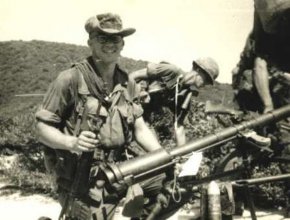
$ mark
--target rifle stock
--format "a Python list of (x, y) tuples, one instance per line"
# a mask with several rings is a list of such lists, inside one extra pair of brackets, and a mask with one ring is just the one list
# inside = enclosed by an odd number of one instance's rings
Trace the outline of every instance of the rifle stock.
[(206, 101), (205, 106), (205, 112), (208, 113), (214, 113), (223, 114), (236, 115), (240, 115), (243, 113), (240, 111), (236, 110), (232, 108), (227, 107), (221, 104), (215, 104), (209, 101)]
[(155, 175), (162, 172), (167, 168), (175, 164), (176, 159), (193, 152), (201, 151), (221, 144), (238, 137), (240, 133), (246, 129), (252, 129), (276, 122), (286, 117), (290, 116), (290, 104), (268, 113), (262, 115), (256, 118), (222, 130), (214, 134), (208, 135), (202, 138), (197, 139), (168, 151), (164, 149), (160, 149), (121, 163), (115, 164), (106, 164), (101, 170), (105, 180), (107, 181), (107, 184), (111, 185), (115, 183), (131, 185), (135, 183), (154, 176)]

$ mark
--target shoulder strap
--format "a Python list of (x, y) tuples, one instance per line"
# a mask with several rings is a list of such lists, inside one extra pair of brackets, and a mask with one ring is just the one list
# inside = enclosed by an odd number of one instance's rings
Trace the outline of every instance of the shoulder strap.
[(100, 102), (105, 103), (106, 101), (104, 95), (103, 95), (105, 91), (104, 87), (100, 79), (96, 75), (94, 70), (87, 61), (83, 61), (85, 62), (79, 63), (74, 65), (81, 74), (82, 74), (85, 81), (87, 85), (89, 91), (91, 95), (98, 99)]
[[(88, 73), (88, 69), (85, 68), (85, 64), (80, 63), (78, 64), (74, 64), (73, 66), (78, 70), (77, 72), (78, 78), (77, 83), (77, 87), (79, 87), (81, 83), (86, 83), (84, 84), (88, 87), (89, 93), (100, 101), (99, 103), (97, 109), (96, 115), (99, 116), (102, 104), (102, 99), (101, 102), (98, 95), (99, 94), (96, 89), (92, 84), (89, 78)], [(88, 112), (87, 103), (87, 94), (81, 94), (80, 97), (82, 103), (81, 107), (77, 116), (75, 128), (73, 132), (74, 137), (75, 136), (79, 135), (82, 125), (82, 123), (86, 120)]]
[(73, 136), (75, 136), (79, 135), (82, 121), (86, 118), (87, 112), (87, 108), (86, 101), (87, 103), (87, 98), (85, 95), (81, 97), (82, 101), (82, 105), (78, 115), (77, 118), (77, 119), (74, 131), (73, 132)]
[[(87, 97), (88, 96), (84, 95), (80, 98), (82, 99), (82, 104), (81, 108), (77, 117), (77, 119), (75, 127), (73, 134), (75, 136), (79, 135), (82, 125), (82, 123), (87, 123), (86, 120), (87, 120), (88, 112), (88, 108), (86, 102), (87, 104)], [(101, 102), (99, 102), (97, 108), (96, 112), (96, 116), (97, 118), (100, 114), (101, 106), (102, 106)], [(87, 129), (87, 126), (83, 126), (86, 127)]]

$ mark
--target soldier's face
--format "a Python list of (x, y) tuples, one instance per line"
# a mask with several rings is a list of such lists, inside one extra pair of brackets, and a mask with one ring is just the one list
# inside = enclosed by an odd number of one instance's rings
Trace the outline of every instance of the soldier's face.
[(191, 70), (190, 72), (186, 72), (186, 73), (183, 77), (183, 81), (184, 85), (194, 85), (199, 88), (200, 87), (204, 86), (204, 85), (206, 81), (204, 80), (206, 80), (202, 73), (199, 73), (199, 72), (195, 70)]
[(200, 88), (201, 87), (205, 85), (206, 80), (204, 75), (203, 74), (197, 73), (195, 79), (195, 83), (196, 87)]
[(99, 59), (100, 59), (104, 62), (108, 63), (117, 61), (121, 54), (122, 48), (123, 50), (124, 44), (123, 37), (118, 35), (102, 35), (98, 34), (98, 35), (93, 36), (89, 39), (88, 43), (92, 51), (93, 56), (95, 56)]

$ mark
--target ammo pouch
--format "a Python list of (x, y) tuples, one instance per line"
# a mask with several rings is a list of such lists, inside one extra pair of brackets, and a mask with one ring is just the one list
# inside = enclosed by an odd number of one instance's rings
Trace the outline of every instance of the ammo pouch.
[(134, 119), (133, 110), (133, 104), (130, 100), (129, 96), (126, 89), (119, 84), (115, 88), (111, 95), (111, 104), (108, 110), (108, 115), (105, 122), (100, 129), (99, 133), (100, 139), (99, 139), (102, 147), (108, 149), (112, 149), (117, 148), (124, 145), (131, 139), (131, 132), (129, 132), (129, 126), (133, 126)]
[(45, 146), (43, 146), (44, 160), (45, 167), (47, 172), (50, 174), (54, 175), (55, 174), (56, 166), (57, 161), (56, 154), (55, 150), (49, 147)]
[(75, 171), (77, 166), (77, 162), (78, 160), (77, 155), (67, 151), (61, 150), (55, 150), (56, 154), (57, 160), (55, 167), (55, 173), (57, 177), (57, 185), (66, 190), (70, 190), (75, 174)]
[(99, 134), (100, 136), (100, 142), (103, 148), (115, 148), (124, 145), (125, 141), (124, 130), (123, 128), (122, 117), (118, 108), (113, 108), (109, 113), (108, 117), (107, 117), (105, 122), (100, 130)]
[[(82, 77), (80, 77), (80, 82), (86, 86), (91, 96), (98, 100), (101, 105), (106, 109), (108, 114), (106, 116), (98, 130), (100, 145), (105, 149), (113, 149), (122, 146), (131, 140), (131, 133), (129, 128), (133, 123), (134, 119), (133, 108), (133, 103), (127, 89), (127, 85), (117, 84), (114, 88), (113, 92), (109, 95), (109, 101), (100, 91), (104, 90), (104, 86), (98, 82), (102, 80), (97, 80), (93, 77), (95, 74), (88, 65), (76, 65), (77, 68)], [(91, 131), (95, 130), (89, 126)]]
[(76, 167), (77, 163), (77, 155), (71, 153), (67, 151), (61, 150), (57, 150), (44, 146), (44, 157), (45, 167), (48, 173), (51, 174), (55, 182), (53, 183), (55, 184), (66, 190), (69, 190), (74, 177)]
[(85, 203), (77, 199), (72, 199), (70, 202), (70, 209), (68, 214), (66, 214), (70, 217), (68, 218), (74, 220), (74, 219), (81, 220), (86, 220), (91, 219), (92, 215), (92, 213), (90, 207)]

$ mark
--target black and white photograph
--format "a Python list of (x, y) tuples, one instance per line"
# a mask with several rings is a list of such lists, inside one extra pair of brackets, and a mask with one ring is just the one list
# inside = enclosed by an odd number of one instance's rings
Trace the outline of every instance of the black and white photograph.
[(2, 0), (0, 13), (0, 220), (234, 220), (275, 220), (290, 219), (290, 0), (82, 0)]

